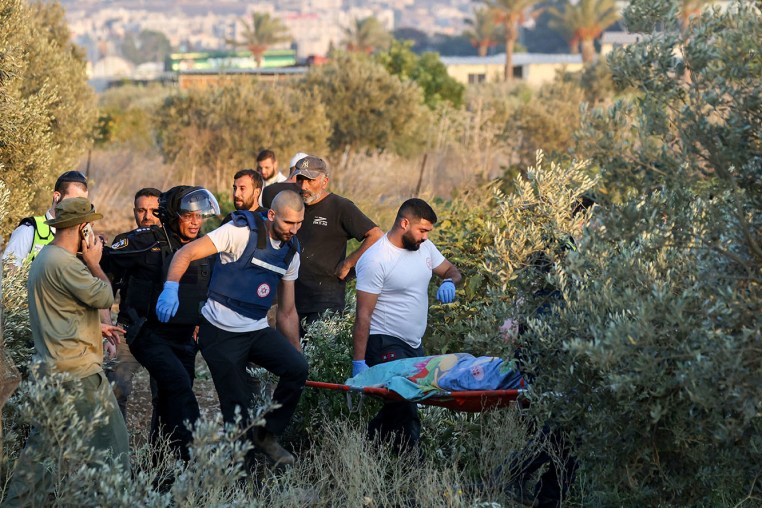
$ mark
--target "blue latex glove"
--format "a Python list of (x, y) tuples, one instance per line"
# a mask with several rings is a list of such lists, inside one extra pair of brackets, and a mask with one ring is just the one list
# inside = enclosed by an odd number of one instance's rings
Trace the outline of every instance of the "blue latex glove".
[(438, 289), (436, 296), (437, 300), (445, 304), (453, 302), (455, 300), (456, 290), (455, 285), (451, 279), (445, 279)]
[(156, 306), (156, 312), (159, 320), (164, 323), (168, 322), (177, 312), (179, 305), (179, 299), (178, 295), (179, 283), (174, 281), (166, 281), (164, 284), (164, 288), (158, 299)]
[(352, 360), (352, 378), (363, 372), (369, 368), (365, 360)]

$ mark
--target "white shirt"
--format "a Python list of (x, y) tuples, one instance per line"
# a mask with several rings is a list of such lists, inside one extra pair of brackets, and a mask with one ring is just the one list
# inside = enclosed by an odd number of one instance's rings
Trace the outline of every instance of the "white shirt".
[(419, 347), (427, 325), (428, 303), (428, 286), (434, 269), (446, 260), (433, 243), (428, 240), (422, 243), (416, 252), (397, 247), (384, 235), (380, 240), (372, 245), (362, 256), (356, 265), (357, 283), (357, 290), (378, 295), (378, 299), (371, 317), (370, 334), (384, 334), (400, 338), (414, 348)]
[(264, 180), (263, 184), (264, 182), (263, 188), (273, 184), (283, 182), (287, 180), (287, 177), (283, 175), (279, 170), (278, 172), (274, 173), (274, 174), (270, 179)]
[[(202, 314), (210, 323), (219, 328), (231, 332), (244, 332), (260, 330), (268, 327), (267, 317), (257, 320), (242, 315), (225, 306), (209, 298), (202, 309)], [(224, 264), (237, 261), (243, 253), (248, 243), (250, 230), (248, 227), (238, 227), (229, 222), (206, 235), (213, 243), (220, 254), (220, 262)], [(301, 256), (296, 252), (282, 280), (287, 281), (297, 280)], [(274, 248), (280, 248), (282, 242), (271, 238), (269, 234), (267, 236), (270, 243)]]
[[(13, 256), (13, 261), (16, 266), (21, 266), (30, 253), (34, 242), (34, 226), (27, 224), (22, 224), (13, 231), (1, 259), (5, 260)], [(48, 210), (45, 214), (45, 217), (48, 221), (54, 217)], [(50, 227), (52, 234), (55, 234), (55, 227)]]

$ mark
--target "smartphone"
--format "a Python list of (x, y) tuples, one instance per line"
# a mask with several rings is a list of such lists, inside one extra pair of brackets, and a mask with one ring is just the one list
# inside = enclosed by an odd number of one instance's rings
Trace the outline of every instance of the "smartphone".
[(80, 232), (82, 240), (86, 242), (87, 246), (89, 247), (93, 245), (94, 237), (94, 232), (91, 224), (87, 224)]

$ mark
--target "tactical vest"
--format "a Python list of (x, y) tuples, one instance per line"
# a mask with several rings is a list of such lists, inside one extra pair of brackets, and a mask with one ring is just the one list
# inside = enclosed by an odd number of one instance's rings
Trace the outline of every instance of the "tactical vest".
[(54, 239), (54, 235), (49, 225), (45, 224), (46, 218), (45, 216), (36, 216), (26, 218), (21, 221), (20, 225), (29, 225), (33, 227), (34, 233), (33, 242), (27, 259), (31, 262), (39, 253), (44, 246), (50, 243)]
[[(149, 280), (137, 277), (132, 274), (127, 278), (126, 289), (120, 309), (120, 317), (123, 306), (125, 310), (133, 308), (139, 317), (146, 317), (151, 322), (159, 322), (155, 310), (158, 299), (163, 289), (163, 284), (166, 279), (167, 272), (172, 259), (179, 247), (168, 244), (163, 231), (159, 228), (152, 228), (156, 241), (153, 246), (160, 246), (162, 255), (156, 257), (156, 262), (161, 264), (161, 279)], [(207, 297), (208, 288), (212, 273), (212, 256), (192, 261), (180, 281), (178, 292), (179, 304), (177, 312), (167, 324), (186, 325), (195, 325), (200, 323), (201, 317), (200, 310)], [(138, 256), (141, 251), (133, 251)], [(130, 251), (123, 254), (129, 255)]]
[(246, 317), (257, 320), (264, 318), (272, 304), (280, 281), (287, 271), (294, 256), (299, 250), (298, 240), (294, 237), (279, 248), (274, 248), (268, 240), (269, 235), (261, 216), (248, 211), (233, 212), (232, 221), (235, 227), (249, 227), (249, 239), (243, 254), (236, 261), (223, 264), (218, 258), (209, 287), (209, 298)]

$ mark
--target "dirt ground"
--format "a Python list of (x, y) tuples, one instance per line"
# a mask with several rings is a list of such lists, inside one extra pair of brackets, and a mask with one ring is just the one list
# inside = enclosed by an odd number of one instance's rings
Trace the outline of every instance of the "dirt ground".
[[(140, 443), (144, 442), (147, 438), (151, 421), (152, 406), (148, 372), (142, 367), (133, 378), (133, 391), (128, 401), (127, 418), (127, 426), (131, 436)], [(206, 363), (199, 352), (196, 361), (196, 378), (194, 382), (194, 392), (198, 401), (202, 417), (213, 416), (219, 413), (219, 403), (214, 385)]]

